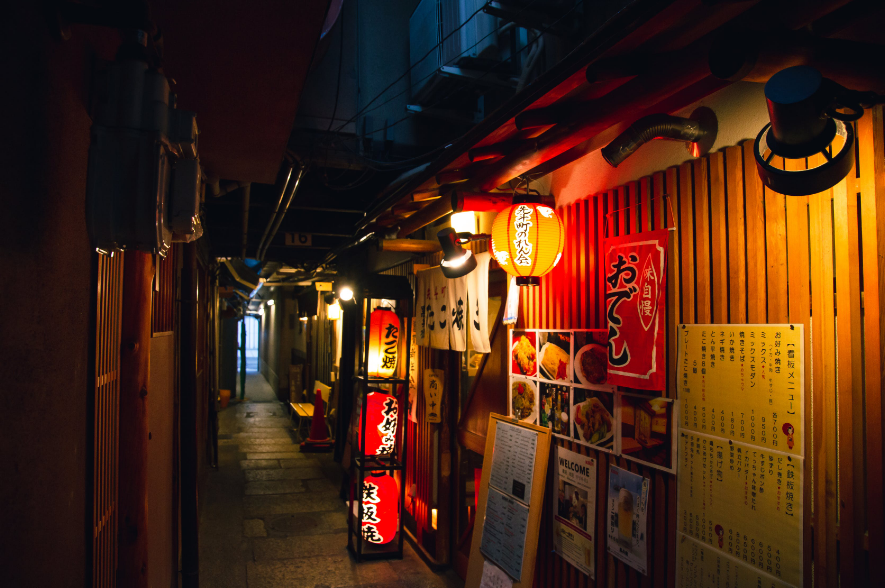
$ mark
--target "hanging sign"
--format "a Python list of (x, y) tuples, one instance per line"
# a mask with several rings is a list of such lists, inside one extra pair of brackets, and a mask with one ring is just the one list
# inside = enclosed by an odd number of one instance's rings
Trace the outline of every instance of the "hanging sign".
[(418, 380), (418, 343), (416, 335), (416, 321), (412, 321), (412, 334), (410, 348), (408, 403), (409, 408), (408, 417), (411, 421), (417, 423), (417, 402)]
[(608, 330), (608, 384), (649, 390), (664, 390), (666, 385), (666, 369), (664, 354), (666, 346), (665, 313), (666, 289), (666, 262), (668, 230), (659, 230), (605, 240), (605, 281)]
[(554, 517), (552, 523), (554, 548), (566, 561), (591, 578), (595, 578), (595, 546), (596, 480), (597, 463), (595, 458), (573, 452), (557, 445), (554, 486), (553, 491), (553, 507)]
[(426, 422), (431, 423), (441, 423), (441, 402), (443, 390), (444, 374), (443, 370), (437, 369), (424, 369), (423, 389), (425, 401), (425, 412)]

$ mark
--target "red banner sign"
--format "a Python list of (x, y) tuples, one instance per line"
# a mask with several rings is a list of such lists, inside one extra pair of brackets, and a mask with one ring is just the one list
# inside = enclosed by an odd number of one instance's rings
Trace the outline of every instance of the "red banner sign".
[(665, 344), (666, 338), (665, 326), (667, 230), (660, 230), (604, 240), (605, 257), (606, 311), (609, 332), (608, 349), (609, 363), (607, 383), (646, 390), (663, 391), (666, 386)]

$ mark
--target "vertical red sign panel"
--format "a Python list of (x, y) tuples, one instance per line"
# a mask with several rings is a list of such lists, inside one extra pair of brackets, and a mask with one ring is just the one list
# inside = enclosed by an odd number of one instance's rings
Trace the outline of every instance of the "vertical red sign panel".
[(609, 384), (648, 390), (663, 391), (666, 385), (666, 367), (664, 354), (666, 343), (665, 325), (667, 230), (659, 230), (604, 240), (605, 261), (606, 313), (609, 332), (608, 352), (609, 358)]

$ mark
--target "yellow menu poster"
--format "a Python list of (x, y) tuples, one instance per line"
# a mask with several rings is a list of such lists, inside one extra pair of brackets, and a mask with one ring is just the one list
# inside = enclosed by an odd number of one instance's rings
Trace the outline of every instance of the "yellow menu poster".
[(680, 325), (677, 372), (679, 395), (681, 429), (712, 435), (797, 456), (804, 456), (803, 430), (804, 350), (803, 326), (786, 324), (766, 325)]
[(679, 551), (683, 554), (677, 569), (677, 584), (685, 588), (789, 588), (787, 584), (736, 562), (732, 559), (683, 535), (680, 539)]
[(680, 325), (678, 336), (679, 348), (677, 374), (679, 411), (677, 505), (678, 530), (677, 585), (686, 588), (717, 586), (736, 588), (743, 586), (765, 587), (803, 586), (803, 503), (804, 445), (803, 441), (804, 337), (802, 325), (781, 325)]
[(715, 437), (697, 434), (684, 430), (680, 432), (677, 520), (679, 532), (710, 547), (719, 554), (731, 557), (748, 566), (793, 586), (801, 586), (803, 556), (802, 513), (803, 459)]

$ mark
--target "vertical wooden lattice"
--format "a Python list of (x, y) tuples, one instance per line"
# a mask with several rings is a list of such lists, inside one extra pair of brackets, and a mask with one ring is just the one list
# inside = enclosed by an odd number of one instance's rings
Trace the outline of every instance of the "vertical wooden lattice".
[(152, 299), (152, 335), (174, 331), (173, 330), (175, 291), (175, 245), (172, 246), (164, 259), (160, 260), (156, 265), (155, 281)]
[(112, 257), (98, 255), (95, 365), (93, 463), (93, 491), (92, 526), (93, 534), (92, 557), (92, 585), (96, 588), (109, 588), (115, 586), (117, 546), (118, 422), (120, 341), (123, 265), (123, 254)]

